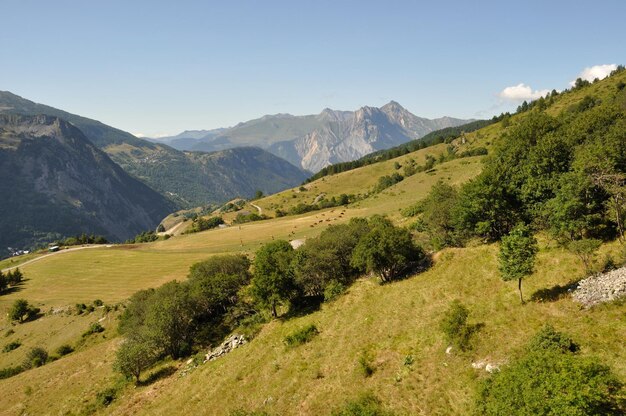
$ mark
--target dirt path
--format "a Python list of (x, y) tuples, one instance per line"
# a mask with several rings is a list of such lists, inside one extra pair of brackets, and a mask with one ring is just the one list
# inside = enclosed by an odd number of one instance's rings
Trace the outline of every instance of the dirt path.
[(254, 207), (258, 210), (259, 215), (262, 215), (263, 213), (263, 211), (261, 207), (255, 204), (250, 202), (250, 205)]
[(181, 221), (166, 231), (157, 233), (160, 236), (167, 234), (171, 235), (169, 236), (174, 236), (178, 235), (182, 232), (181, 228), (185, 225), (185, 221)]
[(40, 260), (54, 255), (58, 255), (63, 253), (85, 249), (100, 248), (104, 247), (108, 248), (113, 245), (107, 245), (97, 244), (95, 245), (91, 245), (65, 249), (55, 252), (43, 255), (25, 262), (2, 270), (3, 273), (19, 267), (22, 267)]

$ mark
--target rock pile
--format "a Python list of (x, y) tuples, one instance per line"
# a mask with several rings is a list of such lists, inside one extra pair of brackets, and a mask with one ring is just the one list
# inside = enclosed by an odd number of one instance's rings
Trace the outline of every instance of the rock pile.
[(574, 300), (582, 304), (586, 307), (590, 307), (594, 305), (615, 300), (626, 295), (626, 267), (625, 267), (602, 274), (595, 275), (580, 281), (572, 296)]
[(477, 369), (484, 369), (486, 372), (491, 373), (499, 372), (501, 363), (490, 363), (485, 360), (479, 360), (481, 361), (473, 362), (471, 364), (472, 368)]
[(212, 350), (206, 354), (204, 362), (211, 361), (216, 359), (247, 343), (246, 338), (242, 335), (233, 335), (228, 338), (219, 346)]

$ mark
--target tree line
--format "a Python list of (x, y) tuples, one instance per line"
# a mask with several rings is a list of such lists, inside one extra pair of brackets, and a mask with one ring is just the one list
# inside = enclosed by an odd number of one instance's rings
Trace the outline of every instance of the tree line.
[(134, 294), (120, 319), (119, 331), (126, 338), (117, 353), (116, 368), (124, 374), (139, 379), (141, 372), (159, 359), (166, 356), (177, 358), (191, 354), (197, 348), (218, 340), (238, 326), (259, 319), (266, 314), (274, 318), (290, 310), (296, 310), (314, 302), (328, 301), (343, 293), (357, 278), (365, 273), (376, 275), (382, 282), (389, 282), (427, 264), (427, 257), (422, 248), (414, 244), (409, 230), (395, 226), (387, 218), (376, 216), (368, 219), (354, 218), (347, 224), (330, 226), (317, 237), (309, 240), (296, 251), (287, 241), (277, 240), (263, 245), (256, 253), (252, 263), (245, 255), (239, 254), (215, 256), (191, 266), (187, 281), (168, 283), (156, 289), (143, 290)]

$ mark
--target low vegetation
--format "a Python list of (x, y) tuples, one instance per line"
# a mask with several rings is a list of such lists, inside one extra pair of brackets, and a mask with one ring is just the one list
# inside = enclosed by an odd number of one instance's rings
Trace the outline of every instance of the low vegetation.
[(533, 338), (522, 355), (500, 372), (496, 373), (484, 382), (480, 389), (476, 404), (476, 415), (528, 414), (543, 415), (622, 415), (626, 410), (623, 398), (622, 384), (609, 367), (599, 362), (597, 358), (578, 354), (578, 346), (566, 336), (550, 327), (545, 327)]
[(207, 218), (201, 217), (197, 217), (193, 220), (192, 224), (184, 233), (192, 233), (199, 232), (215, 228), (220, 225), (225, 224), (223, 218), (219, 216), (215, 216)]
[(293, 347), (301, 345), (309, 342), (320, 333), (317, 328), (313, 323), (292, 333), (285, 337), (284, 342), (288, 347)]

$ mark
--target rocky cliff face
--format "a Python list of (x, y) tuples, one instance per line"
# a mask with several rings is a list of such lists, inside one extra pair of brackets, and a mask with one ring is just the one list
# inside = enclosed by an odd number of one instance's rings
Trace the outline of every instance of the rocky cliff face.
[[(267, 155), (256, 154), (255, 158), (237, 157), (250, 154), (250, 150), (242, 151), (240, 155), (227, 154), (208, 157), (183, 152), (162, 143), (151, 142), (93, 120), (30, 101), (6, 91), (0, 91), (0, 113), (28, 115), (47, 114), (68, 121), (81, 130), (87, 138), (127, 172), (174, 202), (177, 206), (186, 208), (213, 203), (222, 203), (236, 197), (251, 197), (258, 188), (266, 193), (279, 191), (299, 184), (308, 176), (305, 172)], [(238, 145), (232, 146), (227, 138), (221, 136), (223, 129), (208, 131), (188, 131), (172, 138), (172, 146), (183, 145), (184, 150), (198, 150), (213, 151), (242, 146), (272, 131), (276, 133), (274, 118), (280, 119), (278, 137), (297, 137), (301, 129), (320, 124), (312, 117), (299, 118), (285, 115), (277, 115), (230, 129), (230, 134), (237, 138)], [(199, 136), (211, 141), (211, 145), (204, 148), (193, 148)], [(236, 159), (243, 163), (235, 163)]]
[(393, 101), (380, 108), (372, 107), (363, 107), (354, 112), (340, 112), (326, 109), (317, 117), (324, 121), (324, 125), (301, 137), (288, 141), (281, 142), (271, 146), (269, 150), (293, 163), (298, 164), (309, 171), (316, 172), (330, 164), (355, 160), (375, 151), (386, 149), (417, 139), (431, 132), (442, 128), (461, 125), (467, 121), (446, 117), (433, 120), (417, 117)]
[(104, 153), (98, 149), (73, 125), (56, 117), (44, 116), (0, 115), (0, 192), (3, 196), (3, 203), (0, 207), (0, 247), (13, 246), (19, 247), (79, 233), (92, 233), (104, 235), (113, 240), (124, 240), (142, 231), (155, 228), (163, 217), (175, 209), (171, 202), (136, 179), (131, 177)]

